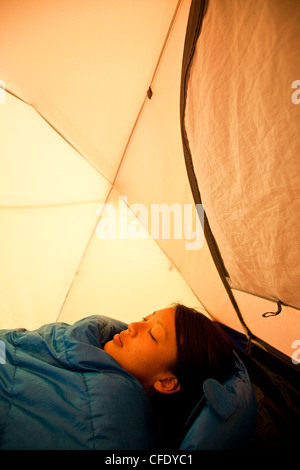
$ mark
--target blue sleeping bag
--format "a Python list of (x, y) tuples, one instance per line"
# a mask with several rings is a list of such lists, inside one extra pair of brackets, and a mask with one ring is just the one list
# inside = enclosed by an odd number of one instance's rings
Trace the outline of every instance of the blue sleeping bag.
[(235, 370), (222, 385), (214, 379), (207, 379), (203, 384), (203, 390), (204, 394), (190, 417), (195, 421), (188, 428), (185, 436), (180, 446), (180, 450), (235, 450), (242, 449), (246, 447), (254, 431), (256, 422), (257, 410), (257, 406), (256, 397), (246, 367), (240, 359), (235, 353)]
[(119, 321), (102, 316), (92, 316), (79, 321), (72, 326), (62, 323), (57, 323), (46, 325), (34, 331), (29, 331), (24, 329), (0, 331), (0, 339), (5, 346), (5, 359), (0, 365), (0, 449), (111, 449), (115, 450), (128, 449), (152, 449), (154, 444), (151, 407), (146, 392), (138, 380), (121, 368), (115, 360), (103, 350), (104, 344), (128, 325)]

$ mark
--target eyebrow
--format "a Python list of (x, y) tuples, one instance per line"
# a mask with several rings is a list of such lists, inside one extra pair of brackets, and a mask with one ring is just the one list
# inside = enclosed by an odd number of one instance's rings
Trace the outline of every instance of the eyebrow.
[[(164, 328), (166, 339), (168, 335), (167, 329), (163, 323), (159, 320), (157, 320), (157, 323), (160, 324), (163, 328), (163, 330)], [(156, 311), (155, 311), (151, 314), (153, 317), (156, 313)]]

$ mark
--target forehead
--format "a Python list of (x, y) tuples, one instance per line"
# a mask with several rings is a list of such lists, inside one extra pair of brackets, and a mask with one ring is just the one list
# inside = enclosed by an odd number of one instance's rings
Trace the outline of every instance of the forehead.
[(175, 326), (175, 308), (171, 307), (170, 307), (162, 309), (158, 310), (157, 310), (154, 312), (153, 312), (152, 316), (156, 318), (159, 322), (171, 324)]

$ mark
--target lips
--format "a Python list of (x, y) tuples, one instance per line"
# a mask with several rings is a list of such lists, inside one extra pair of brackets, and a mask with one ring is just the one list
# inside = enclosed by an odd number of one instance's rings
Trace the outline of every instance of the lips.
[(119, 347), (123, 347), (123, 343), (121, 337), (121, 335), (119, 334), (115, 334), (113, 338), (113, 340)]

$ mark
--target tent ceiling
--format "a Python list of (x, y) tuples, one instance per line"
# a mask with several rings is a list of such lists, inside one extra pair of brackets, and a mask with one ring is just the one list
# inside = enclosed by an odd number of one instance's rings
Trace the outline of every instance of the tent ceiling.
[(1, 25), (1, 78), (12, 91), (31, 104), (81, 152), (109, 181), (113, 180), (129, 136), (154, 74), (173, 16), (177, 11), (177, 1), (164, 0), (134, 1), (107, 0), (86, 2), (79, 0), (51, 1), (13, 0), (0, 3)]
[[(130, 321), (153, 309), (178, 300), (201, 308), (195, 275), (200, 268), (197, 259), (182, 262), (173, 256), (179, 245), (180, 258), (184, 259), (184, 244), (165, 241), (165, 249), (159, 249), (160, 240), (98, 240), (96, 231), (99, 220), (98, 208), (101, 203), (118, 204), (118, 196), (127, 196), (128, 204), (160, 202), (192, 203), (185, 171), (179, 135), (179, 95), (182, 51), (190, 1), (112, 1), (90, 2), (62, 0), (56, 1), (15, 0), (0, 3), (0, 78), (5, 90), (5, 104), (0, 105), (0, 117), (3, 136), (1, 140), (1, 254), (0, 279), (1, 327), (24, 326), (30, 328), (54, 320), (73, 321), (89, 314), (100, 313)], [(156, 173), (150, 185), (148, 162)], [(147, 99), (147, 90), (151, 84), (153, 92), (152, 100)], [(174, 183), (180, 188), (180, 195), (176, 194)]]

